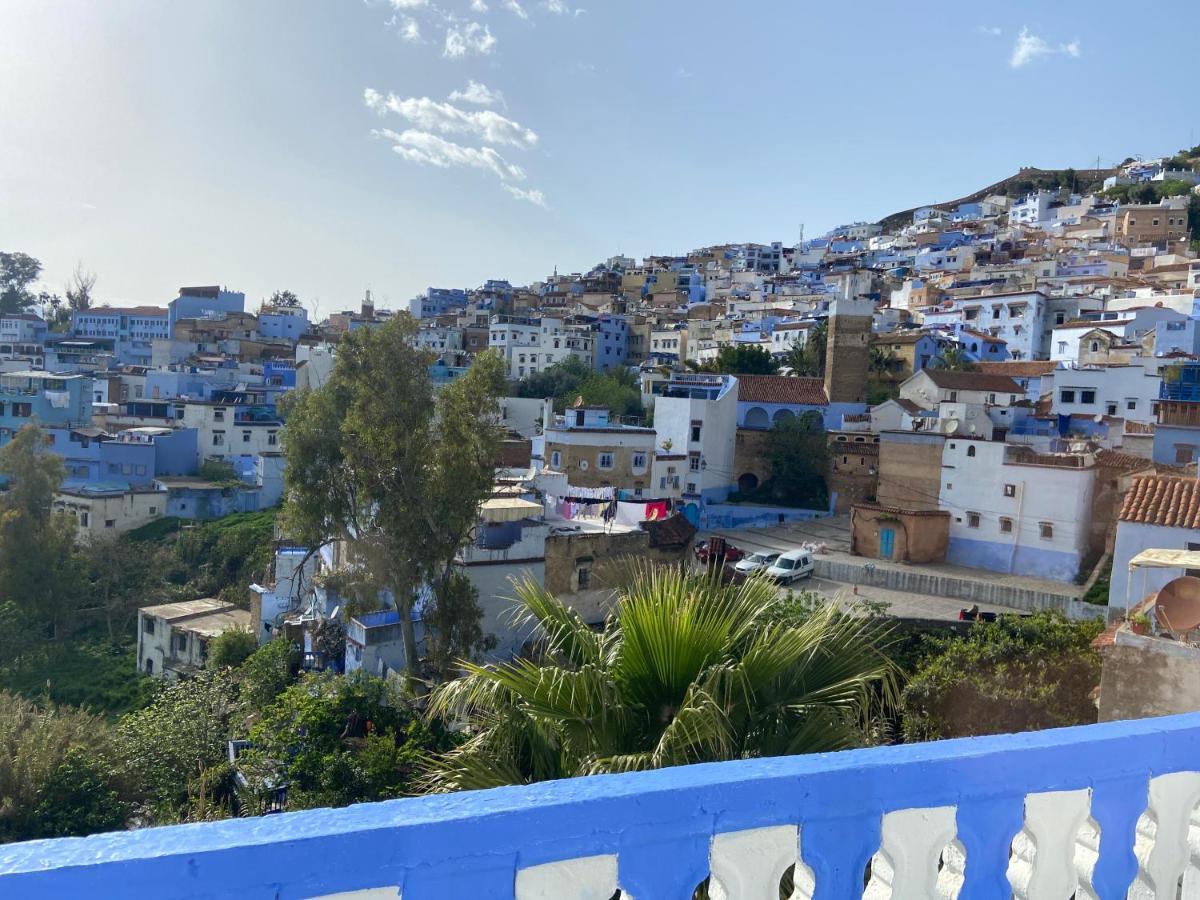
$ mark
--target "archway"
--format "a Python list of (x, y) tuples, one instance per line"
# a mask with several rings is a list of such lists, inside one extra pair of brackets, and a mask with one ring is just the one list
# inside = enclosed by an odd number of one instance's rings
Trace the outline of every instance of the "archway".
[(754, 491), (759, 485), (759, 478), (753, 473), (744, 473), (737, 479), (738, 489), (739, 493), (748, 493)]
[(752, 428), (768, 428), (770, 424), (770, 420), (766, 411), (761, 407), (756, 406), (749, 409), (746, 415), (745, 422), (745, 427)]

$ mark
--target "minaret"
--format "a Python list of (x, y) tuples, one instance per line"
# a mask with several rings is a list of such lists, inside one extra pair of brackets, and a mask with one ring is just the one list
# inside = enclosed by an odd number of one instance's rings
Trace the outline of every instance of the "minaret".
[(871, 299), (837, 299), (830, 304), (828, 322), (824, 385), (829, 403), (865, 403), (869, 368), (870, 343), (875, 305)]

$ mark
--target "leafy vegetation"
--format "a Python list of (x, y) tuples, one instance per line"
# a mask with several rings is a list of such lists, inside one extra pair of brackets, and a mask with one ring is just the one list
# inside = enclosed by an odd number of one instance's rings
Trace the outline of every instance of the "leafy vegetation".
[(861, 617), (844, 616), (827, 606), (793, 627), (771, 619), (778, 601), (775, 586), (757, 577), (732, 586), (702, 573), (633, 564), (618, 580), (617, 610), (597, 634), (575, 612), (530, 579), (517, 587), (521, 609), (541, 638), (539, 656), (497, 665), (469, 665), (466, 677), (437, 686), (429, 706), (433, 715), (469, 723), (471, 736), (460, 746), (437, 757), (429, 781), (434, 790), (449, 790), (525, 783), (580, 774), (641, 770), (686, 763), (839, 749), (866, 743), (873, 714), (896, 699), (896, 671), (878, 647), (876, 625)]
[(779, 366), (769, 351), (762, 347), (755, 345), (734, 344), (721, 347), (715, 360), (700, 367), (700, 371), (737, 375), (772, 375), (777, 373)]
[(993, 622), (976, 621), (966, 636), (942, 639), (934, 644), (930, 658), (910, 680), (903, 693), (903, 729), (906, 740), (913, 741), (1014, 732), (1095, 722), (1096, 709), (1090, 695), (1099, 682), (1100, 658), (1090, 644), (1104, 627), (1099, 619), (1081, 623), (1069, 621), (1058, 611), (1044, 611), (1025, 617), (1006, 615)]
[(531, 374), (517, 383), (516, 396), (541, 399), (553, 398), (556, 411), (561, 411), (581, 398), (586, 405), (607, 407), (613, 417), (643, 417), (644, 411), (637, 375), (623, 366), (607, 372), (595, 372), (580, 357), (570, 356), (538, 373)]

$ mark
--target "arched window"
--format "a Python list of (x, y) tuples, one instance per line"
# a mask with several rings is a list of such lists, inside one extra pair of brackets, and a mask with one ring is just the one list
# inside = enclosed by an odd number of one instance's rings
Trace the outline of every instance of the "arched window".
[(976, 457), (976, 450), (975, 446), (969, 446), (967, 450), (967, 457)]

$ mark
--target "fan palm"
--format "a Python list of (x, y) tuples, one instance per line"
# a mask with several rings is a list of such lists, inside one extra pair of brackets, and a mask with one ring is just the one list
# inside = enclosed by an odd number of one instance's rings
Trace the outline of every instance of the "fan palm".
[(465, 676), (439, 686), (431, 697), (430, 714), (467, 723), (468, 740), (433, 763), (427, 786), (434, 790), (472, 789), (597, 773), (641, 770), (696, 762), (837, 750), (864, 743), (873, 713), (896, 702), (895, 669), (879, 648), (884, 633), (876, 621), (824, 607), (799, 623), (782, 622), (776, 586), (758, 577), (731, 586), (706, 573), (687, 573), (678, 568), (631, 564), (616, 591), (614, 612), (599, 632), (591, 630), (574, 611), (530, 579), (516, 585), (520, 610), (537, 631), (539, 658), (485, 666), (464, 663)]

